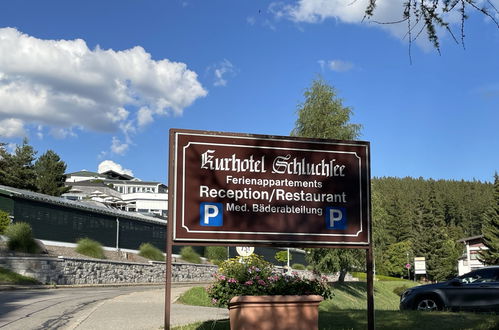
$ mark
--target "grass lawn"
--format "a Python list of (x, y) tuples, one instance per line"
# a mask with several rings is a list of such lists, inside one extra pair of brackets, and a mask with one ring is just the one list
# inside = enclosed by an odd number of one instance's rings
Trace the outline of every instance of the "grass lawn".
[(32, 284), (39, 284), (41, 283), (31, 277), (27, 277), (16, 273), (4, 268), (0, 267), (0, 284), (15, 284), (19, 285)]
[[(375, 286), (375, 325), (377, 329), (407, 329), (422, 330), (471, 329), (486, 330), (499, 329), (499, 315), (495, 314), (462, 313), (448, 312), (430, 312), (406, 311), (402, 312), (398, 310), (399, 296), (392, 291), (401, 286), (413, 287), (416, 283), (408, 281), (376, 281)], [(335, 283), (333, 287), (334, 297), (330, 300), (322, 302), (319, 308), (319, 329), (366, 329), (367, 325), (366, 298), (366, 282), (348, 282), (346, 283)], [(188, 291), (178, 300), (182, 303), (203, 306), (212, 306), (204, 288), (198, 287)], [(212, 330), (230, 329), (228, 320), (202, 322), (173, 328), (175, 330), (214, 329)]]

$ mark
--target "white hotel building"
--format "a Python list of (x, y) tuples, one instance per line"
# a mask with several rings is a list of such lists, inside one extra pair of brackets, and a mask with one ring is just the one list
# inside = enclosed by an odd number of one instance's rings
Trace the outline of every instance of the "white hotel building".
[(88, 202), (101, 203), (107, 206), (116, 208), (132, 212), (137, 212), (145, 214), (153, 214), (164, 217), (167, 217), (168, 195), (167, 186), (159, 182), (153, 182), (143, 181), (128, 175), (115, 172), (111, 170), (101, 173), (84, 170), (66, 174), (66, 186), (71, 187), (69, 191), (61, 196), (67, 199)]

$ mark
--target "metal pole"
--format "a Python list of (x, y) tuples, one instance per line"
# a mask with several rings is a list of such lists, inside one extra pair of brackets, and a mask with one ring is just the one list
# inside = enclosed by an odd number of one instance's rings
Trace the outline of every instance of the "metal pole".
[(120, 226), (119, 219), (117, 216), (116, 221), (117, 228), (116, 231), (116, 250), (119, 251), (119, 236)]
[(290, 250), (291, 249), (287, 248), (287, 270), (289, 273), (290, 269)]
[[(166, 268), (165, 291), (165, 311), (164, 330), (170, 330), (171, 303), (171, 296), (172, 274), (172, 247), (171, 236), (167, 237), (166, 252)], [(170, 224), (167, 225), (170, 227)]]
[(374, 284), (373, 259), (373, 251), (372, 244), (370, 244), (366, 252), (367, 276), (367, 297), (368, 329), (370, 330), (374, 330), (374, 324), (375, 320), (374, 311)]

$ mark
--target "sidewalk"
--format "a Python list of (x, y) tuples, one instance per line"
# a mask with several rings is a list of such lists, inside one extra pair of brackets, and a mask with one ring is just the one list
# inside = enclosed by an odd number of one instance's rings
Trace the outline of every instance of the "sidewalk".
[[(165, 293), (164, 289), (159, 289), (132, 293), (119, 296), (113, 299), (105, 300), (87, 311), (78, 317), (67, 329), (89, 330), (110, 329), (158, 329), (164, 325), (164, 303)], [(180, 304), (172, 304), (171, 317), (170, 325), (175, 326), (188, 324), (196, 322), (203, 321), (228, 318), (228, 309), (184, 305)], [(181, 294), (191, 287), (172, 287), (172, 302), (176, 301)]]

